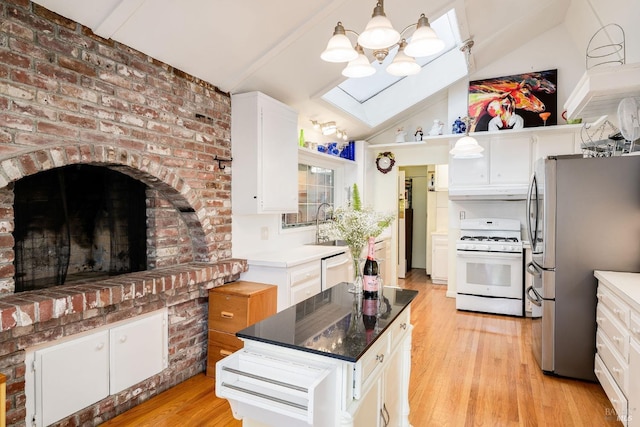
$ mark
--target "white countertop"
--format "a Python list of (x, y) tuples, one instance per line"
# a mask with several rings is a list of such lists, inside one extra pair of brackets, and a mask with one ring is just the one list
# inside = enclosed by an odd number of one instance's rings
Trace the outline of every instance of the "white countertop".
[(347, 246), (302, 245), (285, 249), (248, 254), (245, 257), (249, 266), (283, 267), (285, 268), (292, 267), (297, 265), (350, 251)]
[(635, 311), (640, 312), (640, 273), (617, 272), (609, 271), (602, 271), (596, 270), (594, 274), (596, 278), (605, 284), (615, 293), (632, 307)]

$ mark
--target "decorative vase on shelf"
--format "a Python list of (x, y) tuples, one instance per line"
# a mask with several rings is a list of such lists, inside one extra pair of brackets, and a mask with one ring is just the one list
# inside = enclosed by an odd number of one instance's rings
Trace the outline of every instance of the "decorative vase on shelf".
[(452, 129), (452, 133), (455, 134), (462, 134), (466, 133), (466, 125), (464, 121), (459, 117), (453, 122)]

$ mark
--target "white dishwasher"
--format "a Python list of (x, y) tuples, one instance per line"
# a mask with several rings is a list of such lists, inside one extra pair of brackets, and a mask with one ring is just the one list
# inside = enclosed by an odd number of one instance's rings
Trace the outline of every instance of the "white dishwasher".
[(321, 263), (321, 288), (323, 291), (332, 287), (341, 282), (352, 282), (354, 277), (353, 262), (349, 252), (344, 252), (342, 253), (333, 255), (329, 257), (322, 258)]

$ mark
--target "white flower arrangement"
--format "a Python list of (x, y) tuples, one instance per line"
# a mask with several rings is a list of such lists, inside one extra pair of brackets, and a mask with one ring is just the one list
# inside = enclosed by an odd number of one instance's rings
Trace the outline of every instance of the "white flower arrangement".
[(343, 240), (350, 249), (353, 257), (359, 257), (363, 249), (368, 242), (369, 237), (377, 237), (395, 220), (395, 215), (373, 211), (371, 208), (362, 208), (357, 185), (353, 185), (353, 201), (352, 206), (346, 207), (340, 207), (333, 210), (332, 215), (332, 219), (326, 223), (324, 233), (328, 238), (336, 240)]

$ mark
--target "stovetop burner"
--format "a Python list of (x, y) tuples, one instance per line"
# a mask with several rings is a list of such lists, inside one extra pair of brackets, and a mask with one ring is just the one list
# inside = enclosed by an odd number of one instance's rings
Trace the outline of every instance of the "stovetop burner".
[(462, 236), (460, 240), (465, 241), (493, 242), (503, 242), (516, 243), (520, 240), (516, 237), (490, 236), (492, 237), (482, 236)]
[(520, 239), (520, 224), (519, 220), (483, 218), (478, 219), (461, 220), (460, 227), (461, 235), (460, 239), (456, 245), (457, 251), (503, 252), (515, 253), (522, 252), (522, 243)]

